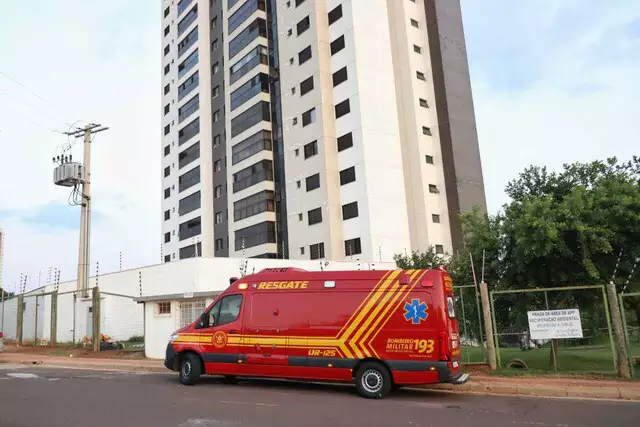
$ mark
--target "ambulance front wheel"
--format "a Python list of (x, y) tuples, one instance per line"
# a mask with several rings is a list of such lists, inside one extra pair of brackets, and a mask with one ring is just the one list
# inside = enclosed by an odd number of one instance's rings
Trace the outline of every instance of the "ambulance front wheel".
[(365, 398), (382, 398), (390, 392), (393, 384), (391, 376), (387, 368), (382, 364), (374, 362), (368, 362), (360, 366), (355, 375), (355, 382), (358, 393)]
[(202, 374), (202, 364), (200, 358), (196, 354), (192, 353), (185, 353), (181, 359), (179, 378), (181, 384), (186, 385), (194, 385)]

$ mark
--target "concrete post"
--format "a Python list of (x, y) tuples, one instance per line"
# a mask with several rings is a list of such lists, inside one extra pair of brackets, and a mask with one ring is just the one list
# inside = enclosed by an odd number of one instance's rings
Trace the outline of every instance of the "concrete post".
[(626, 346), (626, 342), (623, 328), (621, 314), (618, 297), (614, 282), (612, 281), (607, 284), (607, 294), (610, 310), (611, 318), (614, 328), (614, 333), (616, 352), (618, 371), (620, 377), (627, 379), (631, 379), (631, 372), (629, 362), (628, 350)]
[(98, 287), (94, 287), (93, 290), (92, 313), (93, 315), (93, 335), (92, 339), (94, 352), (99, 352), (100, 350), (101, 337), (100, 324), (101, 311), (100, 306), (100, 291)]
[(491, 370), (497, 370), (497, 364), (493, 330), (493, 325), (487, 284), (483, 281), (480, 284), (480, 290), (484, 324), (484, 329), (487, 345), (487, 356), (489, 365)]
[(55, 347), (57, 344), (57, 309), (58, 295), (58, 291), (53, 291), (50, 296), (51, 298), (51, 314), (50, 337), (50, 347)]
[(17, 298), (17, 312), (16, 335), (16, 340), (18, 346), (22, 345), (23, 337), (23, 325), (24, 303), (24, 296), (20, 294)]

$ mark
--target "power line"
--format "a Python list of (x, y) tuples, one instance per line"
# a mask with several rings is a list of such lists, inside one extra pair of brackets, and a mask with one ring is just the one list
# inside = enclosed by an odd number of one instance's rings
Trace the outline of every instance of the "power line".
[(34, 96), (43, 102), (51, 107), (55, 110), (61, 110), (61, 108), (53, 104), (45, 99), (39, 95), (34, 91), (24, 84), (8, 75), (0, 70), (0, 75), (4, 76), (5, 78), (22, 87), (32, 94)]
[[(66, 125), (66, 123), (62, 120), (53, 115), (50, 114), (45, 111), (44, 111), (37, 106), (23, 99), (18, 99), (20, 98), (16, 97), (17, 100), (31, 107), (36, 111), (55, 122), (59, 125), (59, 124), (63, 124)], [(3, 95), (9, 98), (11, 98), (9, 94), (5, 92), (0, 91), (0, 95)]]

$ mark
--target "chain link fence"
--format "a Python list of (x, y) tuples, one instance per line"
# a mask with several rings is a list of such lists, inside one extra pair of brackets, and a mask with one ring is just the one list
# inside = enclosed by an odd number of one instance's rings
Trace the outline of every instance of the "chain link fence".
[[(537, 371), (551, 371), (612, 374), (616, 373), (616, 357), (605, 286), (582, 286), (576, 287), (498, 291), (491, 292), (491, 309), (493, 317), (498, 367), (504, 369), (525, 369)], [(539, 336), (530, 332), (531, 322), (537, 315), (545, 319), (544, 328), (558, 331), (556, 337), (565, 336), (568, 338), (546, 339), (533, 339)], [(570, 324), (577, 325), (573, 333), (564, 335), (562, 331)], [(577, 339), (568, 337), (582, 334)], [(547, 313), (551, 310), (562, 310), (558, 312)]]
[(635, 379), (640, 379), (640, 293), (635, 293), (621, 294), (619, 297), (626, 342), (629, 354), (629, 361), (631, 368), (632, 377)]
[(477, 287), (473, 285), (466, 285), (464, 286), (454, 286), (454, 293), (456, 301), (456, 312), (459, 322), (462, 363), (469, 365), (472, 364), (486, 364), (486, 351), (482, 328), (482, 313), (480, 303), (480, 298)]

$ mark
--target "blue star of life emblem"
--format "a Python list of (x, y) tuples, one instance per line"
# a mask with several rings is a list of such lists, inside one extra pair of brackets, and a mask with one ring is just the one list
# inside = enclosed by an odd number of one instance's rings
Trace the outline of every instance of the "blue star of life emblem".
[(405, 320), (410, 321), (415, 325), (420, 323), (428, 318), (428, 305), (418, 299), (414, 299), (409, 302), (405, 303), (404, 308), (404, 316)]

